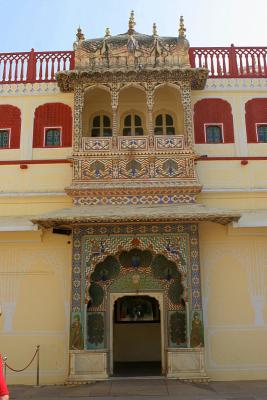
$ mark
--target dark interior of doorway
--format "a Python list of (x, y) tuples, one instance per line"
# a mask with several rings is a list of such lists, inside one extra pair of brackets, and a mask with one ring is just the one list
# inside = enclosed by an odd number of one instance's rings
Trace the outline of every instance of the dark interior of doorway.
[(158, 301), (154, 298), (149, 296), (125, 296), (115, 301), (114, 312), (114, 344), (113, 352), (114, 358), (113, 375), (125, 377), (150, 376), (161, 376), (161, 336), (160, 313)]
[(141, 361), (137, 362), (114, 362), (114, 370), (113, 375), (119, 377), (131, 377), (154, 376), (160, 376), (161, 374), (161, 361)]

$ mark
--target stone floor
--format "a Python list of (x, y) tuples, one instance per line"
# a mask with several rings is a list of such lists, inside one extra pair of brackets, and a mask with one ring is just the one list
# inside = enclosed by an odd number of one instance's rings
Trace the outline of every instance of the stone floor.
[(186, 383), (175, 380), (169, 380), (161, 378), (133, 379), (128, 379), (115, 378), (105, 381), (92, 383), (87, 385), (71, 386), (48, 386), (34, 387), (18, 385), (10, 386), (10, 399), (17, 400), (35, 399), (66, 400), (105, 400), (109, 399), (113, 400), (117, 398), (120, 400), (162, 400), (244, 400), (267, 400), (267, 381), (244, 381), (222, 382), (198, 383)]

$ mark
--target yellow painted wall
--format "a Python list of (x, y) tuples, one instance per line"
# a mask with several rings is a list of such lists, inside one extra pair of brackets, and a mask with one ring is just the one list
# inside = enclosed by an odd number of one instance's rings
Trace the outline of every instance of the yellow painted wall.
[[(64, 382), (68, 372), (68, 356), (70, 301), (71, 263), (71, 237), (37, 231), (25, 233), (0, 233), (0, 301), (3, 313), (0, 319), (0, 352), (8, 357), (8, 364), (12, 367), (18, 369), (23, 368), (30, 360), (35, 350), (35, 345), (40, 344), (40, 357), (41, 383), (49, 383)], [(8, 372), (7, 383), (18, 383), (35, 384), (36, 362), (28, 370), (19, 374)]]
[[(267, 300), (266, 296), (267, 278), (266, 266), (267, 252), (267, 228), (233, 228), (211, 223), (200, 223), (200, 251), (205, 323), (206, 363), (209, 376), (213, 379), (266, 379), (267, 361), (266, 345), (267, 331)], [(10, 303), (14, 310), (11, 332), (6, 332), (5, 319), (5, 309), (0, 320), (0, 352), (7, 354), (10, 365), (20, 369), (28, 362), (37, 344), (41, 344), (41, 383), (63, 382), (68, 375), (68, 352), (71, 252), (70, 237), (54, 235), (49, 231), (39, 232), (0, 232), (0, 304)], [(64, 188), (71, 183), (72, 171), (70, 164), (29, 164), (28, 169), (22, 171), (18, 165), (0, 165), (1, 178), (0, 187), (0, 216), (13, 215), (33, 215), (71, 206), (71, 199), (64, 194)], [(204, 191), (198, 196), (198, 202), (214, 207), (257, 210), (267, 208), (267, 174), (266, 161), (251, 160), (244, 166), (237, 160), (225, 161), (197, 161), (197, 172)], [(256, 97), (266, 97), (265, 91), (251, 86), (220, 88), (220, 81), (209, 82), (206, 90), (193, 93), (193, 104), (201, 98), (218, 97), (228, 100), (232, 104), (236, 143), (228, 145), (196, 145), (196, 152), (210, 156), (267, 156), (267, 144), (246, 144), (244, 105), (247, 100)], [(43, 85), (41, 92), (0, 96), (0, 104), (12, 104), (21, 107), (23, 117), (22, 126), (21, 149), (0, 151), (0, 160), (68, 158), (72, 149), (31, 149), (31, 141), (34, 108), (46, 102), (60, 101), (73, 106), (73, 94), (60, 94), (55, 84), (49, 84), (55, 86)], [(145, 113), (144, 93), (128, 88), (124, 93), (126, 102), (118, 110), (122, 114), (130, 108)], [(89, 95), (84, 117), (85, 127), (92, 113), (100, 109), (112, 112), (106, 92), (103, 99), (100, 95), (91, 103)], [(8, 383), (34, 383), (35, 371), (32, 367), (28, 372), (19, 375), (9, 374)], [(169, 103), (167, 92), (162, 91), (162, 97), (155, 100), (155, 112), (170, 109), (175, 112), (173, 102)], [(177, 98), (177, 127), (181, 130), (181, 106)], [(142, 98), (141, 107), (138, 95)]]
[(213, 380), (260, 379), (266, 379), (267, 357), (266, 339), (267, 335), (267, 271), (266, 267), (267, 251), (267, 228), (254, 229), (251, 234), (251, 229), (247, 228), (238, 229), (211, 223), (200, 223), (200, 249), (205, 329), (205, 355), (208, 374)]
[(35, 110), (37, 107), (46, 103), (61, 102), (68, 105), (73, 109), (73, 94), (61, 93), (58, 88), (56, 83), (46, 84), (8, 85), (11, 86), (9, 91), (3, 91), (0, 97), (0, 104), (9, 104), (18, 107), (21, 111), (21, 134), (20, 149), (12, 150), (0, 150), (0, 160), (28, 160), (42, 158), (65, 158), (70, 156), (71, 152), (71, 148), (53, 149), (33, 149), (32, 145), (34, 114)]

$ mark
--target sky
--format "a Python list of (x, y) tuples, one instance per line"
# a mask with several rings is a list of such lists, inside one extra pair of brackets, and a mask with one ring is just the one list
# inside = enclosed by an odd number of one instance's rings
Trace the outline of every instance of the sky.
[(192, 47), (230, 46), (233, 42), (236, 46), (267, 46), (267, 0), (127, 0), (0, 0), (0, 13), (1, 17), (0, 30), (0, 52), (11, 52), (28, 51), (32, 48), (38, 51), (71, 50), (74, 41), (77, 28), (80, 24), (86, 38), (103, 37), (106, 27), (110, 28), (112, 36), (127, 31), (129, 14), (132, 9), (135, 11), (136, 31), (151, 34), (153, 21), (157, 24), (158, 34), (164, 36), (177, 36), (179, 16), (184, 15), (187, 37)]

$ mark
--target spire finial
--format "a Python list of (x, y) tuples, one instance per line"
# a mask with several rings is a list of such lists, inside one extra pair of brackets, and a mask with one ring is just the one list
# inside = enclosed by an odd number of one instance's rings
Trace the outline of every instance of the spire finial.
[(183, 16), (180, 16), (179, 34), (179, 38), (185, 38), (185, 33), (186, 29), (184, 25), (184, 20)]
[(153, 36), (156, 37), (158, 36), (156, 23), (154, 21), (153, 26)]
[(135, 24), (136, 26), (134, 13), (133, 9), (130, 14), (128, 26), (129, 30), (128, 28), (128, 33), (130, 34), (134, 33), (135, 29), (134, 31)]
[(111, 35), (110, 28), (107, 27), (105, 31), (105, 38), (109, 38)]
[(76, 36), (78, 41), (84, 40), (84, 34), (82, 32), (82, 28), (81, 30), (80, 25), (77, 29), (77, 31)]

